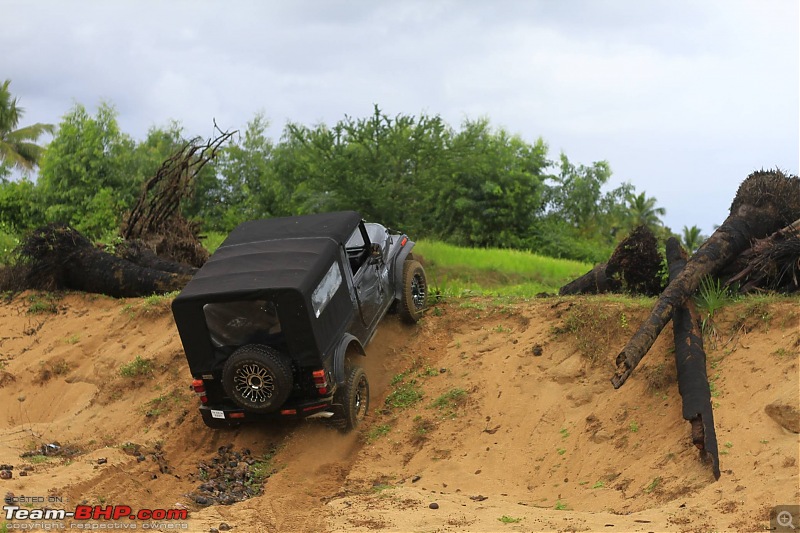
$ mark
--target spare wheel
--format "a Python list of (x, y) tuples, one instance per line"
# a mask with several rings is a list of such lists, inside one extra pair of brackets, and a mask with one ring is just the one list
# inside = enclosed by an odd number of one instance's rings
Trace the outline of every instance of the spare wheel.
[(223, 369), (222, 384), (226, 393), (235, 403), (252, 412), (265, 413), (274, 411), (281, 407), (288, 397), (292, 389), (293, 383), (291, 367), (288, 357), (273, 348), (264, 345), (252, 344), (237, 349), (226, 362)]

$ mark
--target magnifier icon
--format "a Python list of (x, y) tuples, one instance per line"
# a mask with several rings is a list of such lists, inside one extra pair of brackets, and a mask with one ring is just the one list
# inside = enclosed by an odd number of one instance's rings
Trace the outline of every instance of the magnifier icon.
[(776, 520), (778, 525), (782, 527), (788, 527), (794, 530), (796, 529), (793, 523), (793, 518), (791, 513), (787, 511), (782, 511), (777, 514)]

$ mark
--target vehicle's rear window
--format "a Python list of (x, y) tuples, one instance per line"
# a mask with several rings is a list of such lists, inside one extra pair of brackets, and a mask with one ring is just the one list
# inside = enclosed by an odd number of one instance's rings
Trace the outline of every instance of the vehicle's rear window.
[(257, 343), (269, 344), (281, 335), (281, 326), (276, 307), (273, 301), (261, 300), (247, 300), (204, 304), (203, 309), (207, 326), (210, 334), (212, 343), (216, 346), (241, 346), (246, 344)]

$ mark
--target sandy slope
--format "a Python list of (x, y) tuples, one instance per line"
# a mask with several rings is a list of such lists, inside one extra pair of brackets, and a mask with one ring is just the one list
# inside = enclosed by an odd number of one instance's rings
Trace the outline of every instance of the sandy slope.
[[(312, 422), (220, 432), (205, 429), (196, 412), (196, 399), (188, 390), (189, 374), (167, 306), (74, 294), (57, 301), (57, 313), (29, 314), (29, 294), (0, 305), (0, 462), (15, 465), (13, 480), (0, 480), (3, 494), (61, 497), (67, 510), (82, 502), (156, 508), (188, 507), (190, 531), (207, 531), (225, 521), (237, 531), (644, 531), (763, 530), (771, 505), (798, 502), (798, 437), (764, 412), (769, 404), (785, 405), (782, 412), (797, 414), (800, 313), (796, 300), (764, 305), (736, 304), (715, 319), (717, 334), (708, 341), (709, 374), (714, 381), (716, 426), (721, 451), (722, 477), (717, 483), (689, 441), (689, 424), (682, 420), (667, 329), (628, 384), (616, 392), (609, 383), (613, 358), (649, 306), (583, 299), (549, 299), (509, 304), (488, 299), (456, 301), (439, 307), (414, 328), (389, 317), (368, 349), (374, 411), (362, 432), (345, 436)], [(200, 507), (187, 496), (200, 482), (196, 463), (209, 460), (226, 443), (259, 455), (275, 449), (274, 470), (260, 496), (229, 506)], [(21, 453), (51, 442), (80, 449), (79, 455), (31, 464)], [(411, 381), (423, 398), (407, 409), (384, 407), (385, 396)], [(152, 376), (122, 377), (118, 369), (138, 356), (155, 361)], [(128, 451), (137, 444), (149, 459), (139, 463)], [(17, 475), (26, 464), (34, 468), (26, 478)], [(667, 383), (656, 391), (647, 386)], [(390, 382), (399, 373), (404, 381)]]

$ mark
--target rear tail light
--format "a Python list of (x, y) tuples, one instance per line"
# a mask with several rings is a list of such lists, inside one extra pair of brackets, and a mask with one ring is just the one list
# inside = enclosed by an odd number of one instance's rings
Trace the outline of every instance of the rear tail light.
[(320, 395), (326, 395), (328, 392), (328, 386), (326, 374), (325, 370), (316, 370), (312, 372), (313, 381)]
[(208, 402), (208, 398), (206, 394), (204, 382), (202, 379), (194, 379), (192, 383), (191, 387), (199, 398), (202, 404), (206, 404)]

